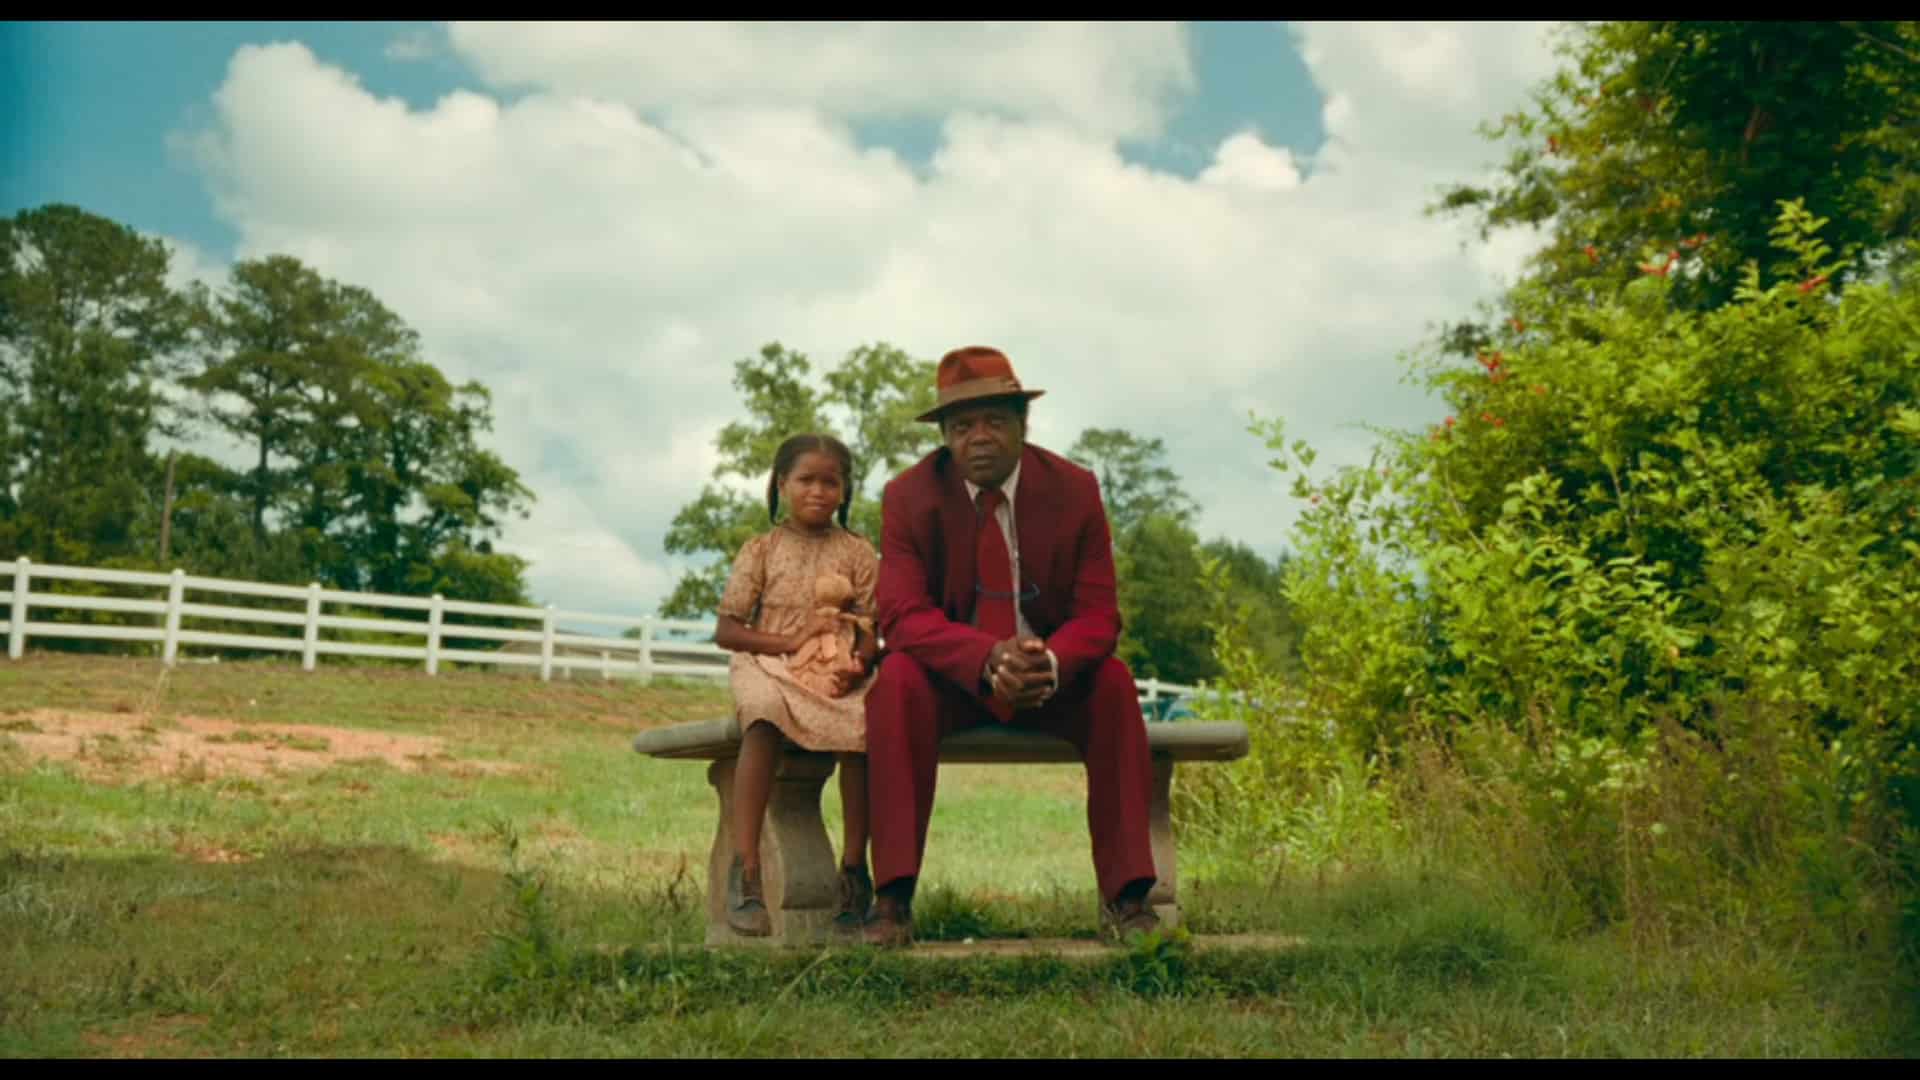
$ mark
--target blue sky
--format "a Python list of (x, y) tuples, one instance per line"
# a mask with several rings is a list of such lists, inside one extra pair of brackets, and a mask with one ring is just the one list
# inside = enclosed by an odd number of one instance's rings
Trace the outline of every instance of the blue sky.
[[(448, 92), (477, 84), (473, 71), (448, 50), (431, 22), (134, 22), (9, 22), (0, 24), (0, 75), (8, 119), (0, 134), (0, 211), (7, 214), (52, 202), (67, 202), (139, 228), (184, 239), (219, 259), (231, 258), (238, 230), (217, 218), (199, 173), (169, 150), (168, 133), (202, 127), (236, 48), (285, 41), (301, 41), (321, 60), (353, 72), (368, 92), (426, 109)], [(1306, 161), (1322, 141), (1321, 101), (1307, 70), (1280, 23), (1258, 22), (1197, 22), (1188, 27), (1198, 87), (1178, 105), (1161, 137), (1121, 142), (1127, 159), (1190, 178), (1202, 171), (1219, 141), (1249, 127)], [(919, 116), (854, 122), (863, 143), (888, 146), (916, 164), (925, 164), (939, 143), (938, 121)], [(404, 40), (433, 43), (428, 56), (395, 59), (388, 50)]]
[(433, 29), (429, 22), (98, 22), (10, 22), (0, 25), (0, 69), (5, 69), (9, 122), (3, 133), (5, 172), (0, 174), (0, 208), (8, 213), (51, 202), (69, 202), (142, 229), (186, 239), (212, 254), (230, 256), (237, 231), (215, 217), (201, 177), (169, 151), (168, 134), (205, 124), (212, 95), (224, 79), (230, 59), (241, 45), (301, 40), (320, 57), (353, 69), (370, 91), (423, 107), (460, 84), (463, 73), (445, 53), (425, 62), (388, 59), (388, 43)]
[[(821, 373), (857, 346), (885, 341), (927, 361), (962, 343), (1001, 346), (1028, 384), (1049, 390), (1030, 418), (1031, 441), (1062, 451), (1087, 427), (1119, 427), (1160, 439), (1199, 507), (1198, 528), (1273, 556), (1285, 547), (1299, 507), (1246, 427), (1250, 415), (1281, 419), (1331, 466), (1365, 463), (1377, 428), (1437, 420), (1439, 405), (1403, 380), (1403, 357), (1434, 328), (1494, 296), (1528, 251), (1525, 235), (1477, 244), (1463, 225), (1422, 215), (1438, 186), (1481, 175), (1500, 155), (1474, 128), (1517, 107), (1554, 66), (1544, 23), (806, 24), (675, 23), (0, 23), (0, 213), (64, 201), (169, 240), (177, 274), (220, 284), (234, 260), (289, 254), (334, 279), (369, 289), (420, 333), (425, 356), (455, 379), (480, 378), (494, 395), (493, 446), (539, 496), (530, 518), (510, 524), (498, 547), (528, 557), (534, 598), (569, 609), (650, 612), (689, 564), (663, 550), (667, 524), (711, 477), (715, 432), (740, 415), (731, 366), (773, 340), (806, 353)], [(241, 450), (204, 436), (192, 448), (237, 461)]]

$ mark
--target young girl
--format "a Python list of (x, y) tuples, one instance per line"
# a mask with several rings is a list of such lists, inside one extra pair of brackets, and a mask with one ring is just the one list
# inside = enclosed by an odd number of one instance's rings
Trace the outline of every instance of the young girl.
[[(734, 652), (730, 665), (732, 695), (743, 736), (735, 773), (733, 803), (734, 857), (730, 868), (726, 906), (728, 924), (741, 935), (764, 936), (772, 931), (761, 883), (760, 834), (782, 735), (807, 750), (838, 752), (845, 833), (837, 926), (855, 931), (866, 919), (873, 891), (866, 861), (868, 834), (864, 702), (878, 646), (872, 634), (858, 629), (848, 665), (825, 693), (802, 684), (789, 669), (788, 660), (808, 639), (843, 625), (832, 613), (819, 610), (814, 585), (822, 573), (838, 572), (854, 585), (853, 616), (873, 617), (878, 560), (870, 543), (846, 528), (853, 468), (850, 451), (832, 436), (810, 434), (791, 437), (778, 448), (768, 487), (769, 520), (776, 526), (743, 545), (717, 609), (716, 645)], [(783, 501), (789, 509), (784, 521), (778, 514)]]

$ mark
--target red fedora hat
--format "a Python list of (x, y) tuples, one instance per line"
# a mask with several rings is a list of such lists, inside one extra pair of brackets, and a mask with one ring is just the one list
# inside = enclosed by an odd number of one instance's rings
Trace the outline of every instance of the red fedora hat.
[(989, 399), (1018, 397), (1030, 400), (1043, 395), (1046, 391), (1023, 389), (1008, 358), (997, 349), (983, 346), (969, 346), (950, 351), (940, 360), (937, 371), (938, 405), (916, 419), (935, 423), (943, 412), (958, 405)]

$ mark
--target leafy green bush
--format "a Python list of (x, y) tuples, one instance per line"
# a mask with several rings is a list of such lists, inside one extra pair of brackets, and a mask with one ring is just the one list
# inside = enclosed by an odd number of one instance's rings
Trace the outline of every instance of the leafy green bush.
[[(1253, 714), (1256, 753), (1221, 779), (1182, 784), (1186, 808), (1198, 823), (1265, 819), (1269, 833), (1304, 841), (1303, 814), (1363, 805), (1353, 781), (1396, 806), (1338, 844), (1389, 843), (1394, 827), (1436, 828), (1580, 917), (1672, 928), (1688, 909), (1723, 914), (1744, 888), (1801, 928), (1871, 912), (1875, 888), (1911, 889), (1920, 809), (1920, 701), (1909, 692), (1920, 668), (1920, 296), (1891, 284), (1831, 285), (1841, 267), (1819, 238), (1822, 220), (1785, 203), (1773, 234), (1786, 271), (1769, 285), (1750, 264), (1730, 305), (1703, 312), (1669, 303), (1669, 267), (1651, 259), (1636, 282), (1577, 304), (1522, 285), (1505, 332), (1469, 367), (1435, 358), (1424, 374), (1454, 413), (1426, 432), (1389, 432), (1370, 465), (1312, 478), (1313, 451), (1272, 420), (1253, 424), (1308, 503), (1285, 589), (1303, 629), (1297, 717)], [(1276, 675), (1237, 659), (1229, 630), (1221, 655), (1227, 685), (1272, 699)]]

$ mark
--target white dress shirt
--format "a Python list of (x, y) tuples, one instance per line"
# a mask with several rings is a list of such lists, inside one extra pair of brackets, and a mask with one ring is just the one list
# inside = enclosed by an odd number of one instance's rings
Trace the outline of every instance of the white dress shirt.
[[(1022, 610), (1018, 599), (1021, 589), (1021, 558), (1014, 517), (1014, 505), (1021, 465), (1017, 464), (1000, 487), (1005, 496), (995, 511), (996, 520), (1002, 532), (1009, 554), (1017, 634), (1021, 637), (1035, 636)], [(1049, 647), (1046, 651), (1052, 669), (1054, 686), (1047, 691), (1049, 698), (1059, 684), (1057, 658)], [(983, 489), (971, 481), (963, 479), (971, 503), (977, 507), (979, 494)], [(977, 608), (971, 623), (978, 626)], [(987, 680), (991, 686), (991, 671), (985, 673)]]

